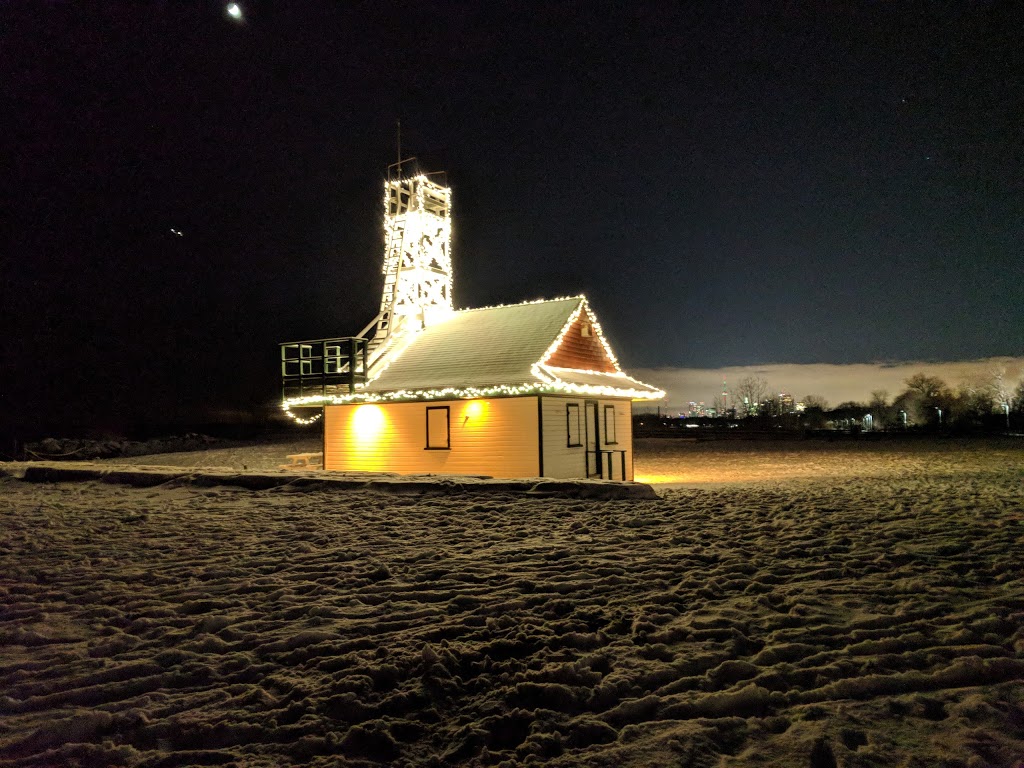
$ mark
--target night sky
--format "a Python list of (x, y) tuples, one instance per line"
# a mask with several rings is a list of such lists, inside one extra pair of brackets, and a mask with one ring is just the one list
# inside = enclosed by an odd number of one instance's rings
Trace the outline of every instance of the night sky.
[(244, 21), (231, 20), (223, 3), (168, 3), (5, 3), (0, 10), (0, 132), (3, 138), (1, 423), (122, 427), (140, 424), (184, 424), (251, 413), (276, 400), (277, 341), (356, 334), (377, 312), (380, 294), (382, 180), (395, 155), (395, 121), (402, 120), (403, 149), (427, 171), (447, 171), (454, 198), (455, 301), (461, 308), (586, 292), (625, 368), (968, 359), (1024, 353), (1024, 6), (1019, 3), (883, 4), (717, 3), (443, 3), (240, 2)]

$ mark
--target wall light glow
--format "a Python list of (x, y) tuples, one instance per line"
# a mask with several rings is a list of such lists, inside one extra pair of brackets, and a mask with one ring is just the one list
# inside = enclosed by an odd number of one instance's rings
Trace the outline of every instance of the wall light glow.
[(384, 431), (387, 419), (384, 410), (378, 405), (364, 404), (357, 407), (352, 415), (352, 421), (353, 433), (357, 442), (364, 446), (375, 443)]

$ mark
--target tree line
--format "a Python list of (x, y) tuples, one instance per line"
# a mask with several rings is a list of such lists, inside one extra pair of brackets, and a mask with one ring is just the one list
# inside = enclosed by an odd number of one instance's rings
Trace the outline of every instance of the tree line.
[(986, 374), (967, 379), (954, 388), (939, 377), (918, 372), (905, 380), (905, 389), (893, 396), (886, 390), (874, 390), (867, 401), (847, 401), (831, 407), (825, 399), (815, 394), (804, 396), (801, 406), (772, 392), (768, 382), (760, 377), (750, 376), (740, 381), (735, 388), (731, 405), (721, 396), (716, 411), (730, 418), (759, 422), (771, 422), (771, 426), (834, 429), (854, 428), (880, 430), (924, 429), (1001, 430), (1024, 426), (1024, 377), (1015, 382), (1010, 380), (1004, 368), (993, 368)]

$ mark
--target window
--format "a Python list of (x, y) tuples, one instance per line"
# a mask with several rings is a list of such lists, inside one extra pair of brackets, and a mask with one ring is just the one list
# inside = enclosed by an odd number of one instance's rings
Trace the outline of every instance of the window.
[(604, 405), (604, 427), (605, 439), (604, 441), (606, 445), (617, 444), (615, 417), (615, 409), (613, 405)]
[(578, 447), (582, 446), (581, 435), (580, 410), (579, 404), (575, 403), (569, 403), (566, 408), (567, 414), (567, 447)]
[(450, 450), (450, 406), (426, 407), (426, 450)]

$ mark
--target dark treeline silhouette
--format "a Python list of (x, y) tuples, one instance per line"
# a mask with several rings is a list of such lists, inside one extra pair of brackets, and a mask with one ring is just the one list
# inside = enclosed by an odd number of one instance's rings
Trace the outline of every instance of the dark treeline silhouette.
[(1009, 382), (1003, 370), (997, 368), (985, 376), (963, 382), (954, 389), (939, 377), (918, 373), (905, 380), (905, 389), (891, 398), (886, 390), (874, 390), (867, 401), (847, 401), (831, 407), (824, 398), (810, 393), (799, 402), (785, 395), (774, 395), (765, 379), (750, 376), (739, 382), (729, 401), (719, 400), (714, 414), (671, 417), (641, 412), (634, 417), (636, 435), (671, 434), (698, 436), (702, 431), (733, 430), (764, 432), (898, 432), (917, 433), (940, 432), (959, 433), (1001, 433), (1024, 429), (1024, 380)]

